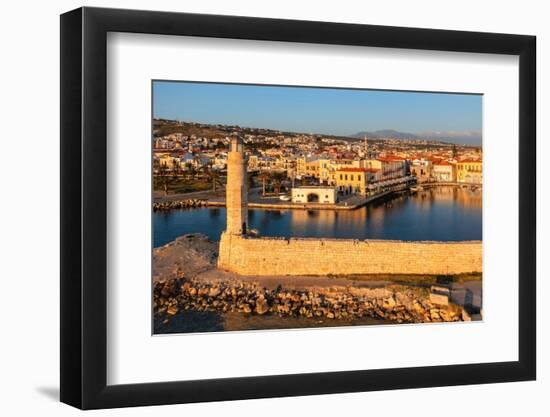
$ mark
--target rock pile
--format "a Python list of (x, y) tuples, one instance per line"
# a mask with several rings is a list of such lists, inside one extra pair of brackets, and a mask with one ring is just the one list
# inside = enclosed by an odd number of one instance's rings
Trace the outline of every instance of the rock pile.
[(188, 199), (184, 200), (179, 200), (159, 202), (153, 202), (153, 211), (164, 210), (179, 209), (192, 208), (203, 207), (207, 206), (207, 200), (199, 199)]
[(236, 312), (251, 315), (261, 315), (270, 314), (282, 317), (301, 317), (337, 320), (347, 320), (369, 317), (400, 323), (446, 322), (463, 320), (462, 308), (453, 304), (441, 307), (430, 302), (428, 291), (397, 286), (393, 289), (381, 289), (323, 288), (312, 290), (285, 289), (280, 286), (272, 290), (264, 288), (253, 282), (241, 281), (198, 282), (180, 276), (160, 282), (154, 282), (154, 313), (168, 318), (183, 310), (204, 311), (213, 311), (221, 313)]

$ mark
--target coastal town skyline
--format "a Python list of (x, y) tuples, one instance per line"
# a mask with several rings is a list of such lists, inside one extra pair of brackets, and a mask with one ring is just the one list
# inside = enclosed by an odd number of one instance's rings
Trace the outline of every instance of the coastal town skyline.
[(153, 81), (153, 118), (209, 124), (234, 125), (299, 133), (321, 134), (348, 137), (357, 137), (365, 134), (390, 133), (409, 139), (439, 140), (451, 143), (480, 146), (482, 135), (482, 95), (473, 94), (414, 92), (333, 88), (324, 88), (191, 82)]

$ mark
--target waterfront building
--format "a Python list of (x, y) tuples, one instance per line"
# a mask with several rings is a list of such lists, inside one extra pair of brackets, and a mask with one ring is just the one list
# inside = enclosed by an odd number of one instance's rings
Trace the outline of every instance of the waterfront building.
[(318, 157), (313, 159), (309, 161), (306, 161), (305, 166), (305, 176), (313, 177), (318, 179), (320, 174), (319, 167), (319, 161)]
[[(312, 167), (317, 159), (316, 157), (308, 156), (301, 156), (296, 159), (296, 176), (301, 177), (309, 175), (308, 172), (313, 172)], [(309, 170), (307, 169), (309, 166)]]
[(455, 164), (447, 161), (441, 161), (433, 164), (432, 173), (432, 177), (438, 182), (456, 182), (456, 169)]
[(338, 169), (331, 174), (331, 185), (335, 185), (338, 190), (339, 191), (345, 194), (357, 194), (366, 195), (368, 188), (368, 184), (376, 181), (376, 176), (381, 170), (374, 168), (347, 167)]
[(303, 186), (301, 187), (297, 187), (292, 189), (291, 200), (294, 203), (312, 203), (335, 204), (337, 201), (337, 191), (335, 187), (319, 186)]
[(331, 172), (329, 184), (337, 187), (338, 191), (348, 194), (356, 194), (367, 195), (369, 190), (374, 189), (384, 182), (406, 178), (406, 162), (404, 158), (396, 157), (387, 157), (378, 159), (364, 160), (355, 160), (340, 166)]
[(430, 160), (422, 159), (416, 159), (411, 162), (410, 169), (411, 175), (415, 176), (418, 182), (428, 181), (432, 175), (432, 163)]
[(468, 159), (466, 160), (462, 160), (457, 163), (457, 181), (461, 183), (476, 184), (482, 185), (482, 160), (474, 160)]
[(328, 184), (330, 177), (331, 172), (334, 168), (333, 167), (333, 160), (331, 159), (326, 158), (322, 158), (320, 159), (319, 160), (319, 179), (320, 183), (323, 183)]
[(289, 154), (290, 155), (285, 155), (281, 157), (281, 165), (282, 169), (287, 170), (295, 170), (296, 168), (296, 159), (293, 155)]
[(374, 161), (379, 161), (379, 165), (373, 162), (372, 164), (372, 168), (378, 168), (382, 171), (380, 180), (387, 180), (400, 178), (406, 176), (407, 172), (407, 162), (405, 158), (394, 156), (387, 156), (385, 157), (380, 157)]

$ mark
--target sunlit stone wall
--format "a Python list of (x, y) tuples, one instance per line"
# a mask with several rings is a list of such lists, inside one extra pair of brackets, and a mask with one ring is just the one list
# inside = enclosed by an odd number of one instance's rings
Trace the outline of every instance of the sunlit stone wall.
[(446, 242), (412, 242), (381, 240), (316, 239), (302, 238), (258, 238), (222, 233), (218, 262), (219, 268), (245, 275), (318, 275), (383, 274), (413, 274), (448, 275), (482, 271), (482, 241)]

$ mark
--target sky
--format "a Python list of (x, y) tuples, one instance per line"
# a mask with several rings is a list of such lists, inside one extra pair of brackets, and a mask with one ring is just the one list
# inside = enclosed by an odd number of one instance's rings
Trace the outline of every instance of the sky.
[(153, 117), (201, 123), (239, 125), (243, 127), (257, 127), (296, 132), (332, 134), (346, 136), (362, 131), (372, 131), (390, 129), (411, 133), (481, 131), (482, 125), (482, 95), (388, 91), (305, 87), (292, 87), (188, 82), (153, 81)]

